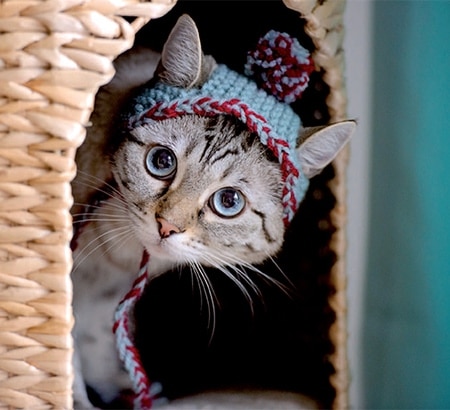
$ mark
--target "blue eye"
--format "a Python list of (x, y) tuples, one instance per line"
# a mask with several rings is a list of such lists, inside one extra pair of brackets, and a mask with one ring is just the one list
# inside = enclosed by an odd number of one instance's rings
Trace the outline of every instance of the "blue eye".
[(146, 156), (145, 163), (147, 169), (150, 174), (154, 177), (158, 179), (167, 179), (171, 178), (175, 175), (177, 167), (177, 160), (175, 154), (169, 149), (163, 146), (153, 146), (148, 152)]
[(209, 204), (212, 210), (218, 215), (222, 217), (228, 218), (236, 216), (241, 213), (244, 208), (246, 204), (245, 198), (241, 192), (232, 188), (224, 188), (217, 191), (210, 197)]

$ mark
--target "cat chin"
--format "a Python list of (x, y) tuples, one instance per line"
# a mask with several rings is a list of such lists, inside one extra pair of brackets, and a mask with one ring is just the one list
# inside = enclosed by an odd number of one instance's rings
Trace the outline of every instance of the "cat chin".
[(165, 258), (160, 258), (158, 254), (148, 249), (146, 250), (150, 255), (150, 261), (148, 266), (149, 270), (149, 274), (154, 277), (162, 274), (175, 268), (178, 264), (172, 260)]
[(158, 239), (148, 240), (149, 239), (142, 241), (146, 250), (150, 256), (150, 261), (149, 266), (152, 273), (162, 273), (178, 266), (187, 264), (187, 258), (182, 256), (191, 254), (188, 248), (187, 250), (185, 245), (179, 243), (179, 241), (174, 238), (170, 238), (161, 240), (158, 236)]

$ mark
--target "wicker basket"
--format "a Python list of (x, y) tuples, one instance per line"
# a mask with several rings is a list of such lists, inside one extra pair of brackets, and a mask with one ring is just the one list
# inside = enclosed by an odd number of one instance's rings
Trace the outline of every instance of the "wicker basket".
[[(72, 265), (69, 243), (72, 233), (70, 210), (72, 201), (70, 184), (76, 173), (75, 152), (82, 142), (98, 88), (109, 81), (114, 73), (112, 62), (118, 55), (132, 46), (138, 34), (146, 23), (176, 9), (172, 0), (160, 0), (144, 3), (133, 0), (3, 0), (0, 4), (0, 90), (1, 94), (0, 117), (0, 408), (72, 408), (71, 388), (73, 377), (71, 362), (72, 352), (71, 328), (72, 324), (70, 269)], [(313, 286), (326, 288), (318, 310), (326, 313), (328, 321), (321, 326), (328, 343), (319, 365), (325, 368), (331, 394), (322, 400), (323, 406), (341, 409), (348, 407), (347, 391), (349, 382), (346, 353), (345, 234), (345, 171), (348, 153), (346, 149), (319, 179), (314, 180), (304, 208), (305, 216), (315, 221), (312, 229), (326, 233), (316, 252), (329, 262)], [(311, 43), (315, 60), (320, 69), (320, 78), (315, 89), (322, 97), (324, 107), (311, 110), (311, 122), (345, 119), (346, 111), (342, 52), (344, 0), (285, 0), (283, 6), (300, 14), (299, 25)], [(332, 205), (317, 211), (317, 203), (325, 193)], [(299, 239), (294, 236), (287, 251), (294, 254)], [(237, 7), (238, 2), (229, 2), (230, 7)], [(311, 262), (302, 260), (303, 266)]]

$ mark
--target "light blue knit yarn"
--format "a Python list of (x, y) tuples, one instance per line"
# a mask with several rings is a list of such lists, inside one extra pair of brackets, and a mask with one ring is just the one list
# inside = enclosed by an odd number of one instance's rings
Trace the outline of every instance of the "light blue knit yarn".
[[(295, 149), (296, 143), (301, 125), (301, 121), (299, 117), (288, 104), (281, 102), (258, 87), (251, 79), (236, 72), (223, 65), (218, 65), (206, 83), (202, 87), (187, 89), (172, 86), (159, 82), (150, 87), (145, 85), (132, 100), (124, 119), (129, 130), (153, 120), (145, 117), (145, 113), (158, 104), (170, 105), (176, 103), (178, 110), (188, 114), (193, 114), (192, 105), (206, 96), (220, 103), (231, 101), (243, 103), (260, 116), (264, 117), (265, 121), (258, 122), (259, 130), (258, 134), (262, 143), (267, 146), (267, 133), (262, 131), (262, 127), (269, 125), (272, 137), (288, 142), (288, 152), (289, 158), (299, 173), (299, 177), (289, 189), (294, 194), (296, 205), (294, 210), (284, 207), (285, 217), (290, 222), (300, 202), (303, 198), (310, 182), (303, 174)], [(243, 120), (242, 115), (233, 112), (229, 115), (234, 115)], [(286, 198), (283, 202), (288, 202), (290, 198)]]

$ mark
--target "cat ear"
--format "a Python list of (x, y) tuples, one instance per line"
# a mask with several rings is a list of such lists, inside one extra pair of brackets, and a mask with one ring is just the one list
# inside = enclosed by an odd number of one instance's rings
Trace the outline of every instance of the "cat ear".
[(306, 128), (302, 129), (298, 138), (297, 151), (303, 171), (306, 177), (310, 178), (317, 174), (335, 158), (339, 152), (346, 144), (349, 140), (356, 126), (356, 121), (348, 120), (326, 126)]
[(199, 33), (195, 23), (187, 14), (180, 16), (169, 35), (162, 52), (160, 61), (156, 73), (160, 80), (170, 85), (179, 87), (188, 88), (201, 85), (209, 76), (216, 64), (214, 60), (211, 56), (204, 56), (202, 51)]

